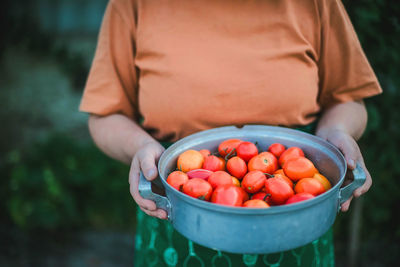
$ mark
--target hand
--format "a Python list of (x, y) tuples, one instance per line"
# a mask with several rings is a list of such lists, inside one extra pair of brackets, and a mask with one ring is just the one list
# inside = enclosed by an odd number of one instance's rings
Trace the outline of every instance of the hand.
[(326, 131), (320, 131), (316, 134), (320, 137), (326, 140), (336, 146), (343, 154), (347, 163), (348, 168), (351, 170), (355, 169), (357, 162), (362, 167), (366, 175), (366, 179), (365, 183), (354, 191), (352, 196), (346, 201), (341, 205), (341, 211), (346, 212), (349, 208), (351, 200), (355, 197), (357, 198), (368, 191), (372, 184), (372, 179), (365, 165), (364, 160), (361, 153), (357, 143), (352, 136), (341, 130), (328, 130)]
[(164, 150), (164, 148), (156, 141), (144, 144), (137, 152), (132, 159), (129, 176), (130, 190), (131, 195), (142, 211), (151, 216), (160, 218), (161, 219), (167, 219), (167, 212), (161, 209), (157, 209), (155, 202), (153, 201), (142, 198), (138, 190), (139, 179), (140, 175), (140, 171), (142, 171), (146, 179), (150, 181), (156, 178), (158, 174), (158, 171), (156, 166), (156, 162), (159, 158)]

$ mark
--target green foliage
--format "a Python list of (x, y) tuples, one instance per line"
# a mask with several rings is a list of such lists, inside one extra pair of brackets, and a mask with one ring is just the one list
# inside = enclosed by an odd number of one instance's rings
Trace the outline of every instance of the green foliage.
[(128, 174), (128, 167), (111, 160), (97, 150), (93, 145), (81, 144), (75, 140), (56, 135), (51, 138), (45, 143), (33, 145), (23, 152), (13, 151), (9, 153), (6, 162), (1, 169), (2, 176), (9, 177), (1, 180), (3, 193), (1, 197), (2, 211), (8, 213), (13, 223), (25, 229), (45, 229), (94, 227), (99, 228), (107, 227), (129, 229), (134, 225), (135, 215), (135, 205), (129, 193)]

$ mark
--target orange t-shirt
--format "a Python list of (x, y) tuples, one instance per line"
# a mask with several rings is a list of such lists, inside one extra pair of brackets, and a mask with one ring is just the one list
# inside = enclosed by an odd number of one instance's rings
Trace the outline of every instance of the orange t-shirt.
[(161, 1), (139, 0), (111, 0), (108, 5), (99, 36), (98, 46), (80, 107), (82, 111), (100, 115), (119, 113), (138, 121), (139, 117), (143, 117), (142, 126), (159, 140), (176, 140), (197, 131), (225, 125), (259, 124), (292, 126), (308, 124), (315, 120), (320, 110), (336, 103), (360, 99), (378, 94), (382, 91), (364, 54), (348, 16), (340, 0), (281, 0), (277, 1), (265, 0), (175, 0)]

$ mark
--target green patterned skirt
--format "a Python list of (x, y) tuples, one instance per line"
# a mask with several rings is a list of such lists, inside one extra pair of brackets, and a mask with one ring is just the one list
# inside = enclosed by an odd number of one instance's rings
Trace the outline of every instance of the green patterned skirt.
[[(145, 214), (138, 207), (137, 216), (137, 223), (135, 244), (134, 267), (140, 267), (163, 266), (170, 267), (174, 266), (193, 267), (209, 267), (207, 266), (217, 267), (230, 266), (228, 267), (245, 266), (268, 266), (272, 267), (285, 266), (302, 266), (306, 267), (317, 266), (335, 266), (334, 255), (333, 234), (332, 229), (328, 230), (323, 236), (307, 245), (288, 251), (278, 253), (261, 255), (239, 254), (233, 254), (210, 249), (194, 243), (183, 236), (173, 229), (172, 225), (167, 221), (152, 217)], [(308, 132), (312, 132), (312, 126), (300, 129)]]

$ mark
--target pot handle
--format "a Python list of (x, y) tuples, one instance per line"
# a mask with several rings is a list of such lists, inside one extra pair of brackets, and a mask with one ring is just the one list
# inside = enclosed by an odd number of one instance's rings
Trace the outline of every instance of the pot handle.
[(356, 167), (353, 171), (354, 181), (346, 186), (340, 189), (339, 197), (340, 201), (339, 210), (340, 208), (341, 203), (342, 204), (350, 198), (354, 191), (355, 190), (363, 185), (366, 179), (366, 174), (360, 164), (358, 163), (357, 162)]
[[(138, 190), (140, 195), (145, 199), (151, 200), (155, 202), (158, 209), (159, 208), (165, 210), (167, 213), (167, 218), (170, 222), (171, 220), (171, 204), (167, 197), (162, 196), (153, 192), (151, 187), (152, 183), (152, 182), (147, 180), (144, 176), (142, 172), (140, 172), (140, 176)], [(156, 183), (154, 184), (162, 184), (160, 183), (154, 182)], [(159, 176), (158, 178), (155, 179), (159, 179)]]

